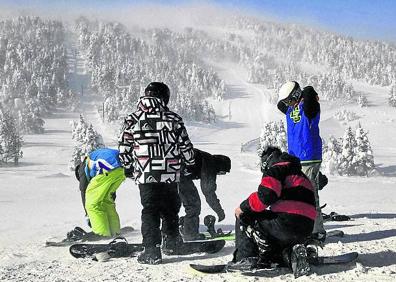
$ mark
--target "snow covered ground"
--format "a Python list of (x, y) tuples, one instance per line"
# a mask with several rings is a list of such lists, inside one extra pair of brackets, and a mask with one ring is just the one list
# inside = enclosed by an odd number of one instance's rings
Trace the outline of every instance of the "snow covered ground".
[[(23, 148), (24, 156), (18, 167), (0, 167), (1, 186), (0, 191), (0, 281), (227, 281), (257, 281), (252, 277), (245, 277), (235, 273), (205, 275), (194, 272), (188, 267), (188, 263), (217, 263), (230, 261), (233, 250), (233, 242), (229, 242), (221, 252), (213, 255), (198, 254), (185, 257), (164, 257), (162, 266), (150, 266), (138, 264), (135, 258), (113, 259), (107, 262), (100, 263), (85, 259), (75, 259), (69, 255), (67, 247), (53, 248), (44, 247), (45, 241), (52, 237), (60, 239), (75, 226), (85, 226), (78, 185), (73, 173), (66, 168), (72, 151), (70, 120), (77, 120), (79, 113), (59, 111), (46, 121), (44, 134), (24, 136), (25, 143)], [(334, 113), (342, 108), (353, 111), (360, 117), (352, 125), (359, 122), (368, 130), (379, 175), (370, 178), (329, 176), (329, 184), (320, 194), (322, 204), (327, 203), (324, 212), (335, 211), (352, 216), (352, 220), (348, 222), (326, 222), (326, 230), (341, 229), (348, 235), (341, 239), (331, 238), (320, 254), (329, 255), (352, 251), (360, 252), (356, 263), (345, 265), (314, 268), (314, 273), (308, 277), (300, 277), (299, 281), (396, 281), (396, 130), (393, 124), (396, 118), (395, 109), (388, 107), (385, 98), (388, 89), (370, 86), (354, 81), (356, 88), (367, 96), (371, 107), (361, 108), (355, 105), (343, 105), (322, 101), (322, 119), (321, 124), (322, 136), (326, 138), (331, 134), (341, 136), (346, 125), (333, 118)], [(260, 180), (260, 172), (256, 165), (257, 157), (253, 152), (241, 153), (241, 144), (258, 137), (262, 123), (283, 118), (274, 105), (269, 103), (272, 93), (263, 87), (246, 82), (246, 71), (227, 62), (211, 62), (213, 67), (227, 84), (227, 96), (225, 100), (214, 102), (219, 121), (213, 125), (187, 123), (187, 128), (195, 147), (211, 152), (230, 156), (232, 160), (232, 169), (230, 174), (218, 178), (218, 194), (226, 212), (226, 218), (219, 227), (226, 229), (233, 228), (234, 220), (233, 211), (256, 188)], [(137, 186), (130, 180), (126, 180), (119, 189), (117, 195), (117, 206), (123, 226), (134, 226), (137, 230), (127, 235), (129, 242), (140, 242), (140, 201)], [(108, 146), (115, 146), (117, 128), (109, 124), (103, 124), (95, 106), (101, 103), (85, 84), (81, 111), (103, 136)], [(83, 82), (87, 82), (83, 69), (81, 56), (77, 53), (74, 82), (76, 87)], [(282, 270), (259, 280), (287, 281), (295, 279), (288, 271)], [(207, 214), (214, 214), (203, 201), (201, 220)]]

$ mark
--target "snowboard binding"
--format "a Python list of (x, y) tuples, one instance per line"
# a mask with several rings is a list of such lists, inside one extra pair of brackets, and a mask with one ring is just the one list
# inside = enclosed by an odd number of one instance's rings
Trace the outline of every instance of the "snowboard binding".
[(74, 229), (67, 233), (67, 236), (65, 240), (63, 241), (71, 241), (69, 242), (79, 241), (83, 239), (87, 234), (87, 232), (80, 227), (75, 227)]
[(204, 217), (204, 224), (207, 228), (207, 231), (213, 239), (214, 238), (230, 235), (232, 231), (231, 231), (227, 233), (223, 232), (224, 231), (220, 228), (219, 227), (216, 231), (215, 228), (215, 224), (216, 220), (215, 216), (211, 215), (208, 215)]
[(322, 213), (323, 219), (323, 220), (328, 221), (348, 221), (352, 219), (350, 217), (346, 215), (342, 215), (335, 212), (332, 212), (329, 214)]
[(84, 258), (89, 257), (95, 260), (100, 261), (96, 254), (106, 254), (107, 258), (112, 258), (127, 257), (131, 256), (135, 253), (143, 250), (143, 246), (140, 244), (128, 244), (127, 239), (123, 237), (115, 237), (110, 243), (106, 244), (92, 244), (80, 243), (70, 246), (69, 251), (72, 256), (76, 258)]

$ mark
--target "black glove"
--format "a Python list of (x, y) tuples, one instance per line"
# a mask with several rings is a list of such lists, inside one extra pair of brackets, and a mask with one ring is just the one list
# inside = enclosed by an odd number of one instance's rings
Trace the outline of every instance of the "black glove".
[(131, 168), (124, 168), (124, 173), (127, 178), (133, 178), (134, 176), (134, 171), (133, 167), (129, 167)]
[(325, 175), (320, 172), (319, 173), (319, 177), (318, 175), (319, 181), (318, 186), (318, 190), (322, 190), (328, 183), (328, 179), (326, 175)]
[(194, 172), (194, 166), (185, 166), (185, 167), (182, 172), (183, 175), (187, 177), (192, 177), (192, 176)]
[(220, 222), (225, 219), (225, 214), (223, 209), (220, 210), (216, 212), (216, 213), (218, 217), (218, 222)]

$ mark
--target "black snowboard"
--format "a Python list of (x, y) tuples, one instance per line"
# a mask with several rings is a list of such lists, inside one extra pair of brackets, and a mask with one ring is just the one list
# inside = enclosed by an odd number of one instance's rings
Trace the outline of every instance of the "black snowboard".
[(348, 221), (352, 219), (349, 216), (336, 213), (337, 212), (331, 212), (330, 214), (326, 214), (322, 212), (322, 216), (324, 221)]
[[(260, 271), (258, 272), (274, 271), (275, 268), (263, 269), (247, 269), (246, 266), (242, 266), (239, 264), (230, 263), (228, 264), (207, 265), (197, 264), (190, 264), (190, 267), (200, 272), (205, 273), (223, 273), (228, 272), (239, 271), (247, 275), (257, 276), (260, 274), (257, 272), (252, 272), (255, 270)], [(357, 259), (359, 253), (355, 252), (350, 252), (352, 253), (348, 253), (336, 256), (332, 256), (320, 257), (313, 259), (309, 260), (310, 264), (318, 266), (323, 265), (340, 264), (344, 264), (349, 263)]]
[(71, 245), (69, 249), (70, 254), (75, 258), (79, 258), (94, 257), (95, 254), (100, 253), (107, 252), (110, 257), (128, 257), (132, 255), (137, 252), (143, 251), (143, 247), (142, 244), (129, 244), (125, 238), (121, 237), (116, 237), (114, 240), (107, 244), (103, 244), (81, 243)]
[(200, 252), (208, 253), (210, 254), (219, 252), (225, 245), (225, 240), (199, 240), (197, 241), (191, 241), (185, 242), (178, 248), (176, 252), (170, 253), (165, 253), (168, 255), (187, 255), (195, 253), (202, 253)]
[[(139, 252), (144, 250), (143, 244), (138, 243), (128, 244), (127, 240), (122, 237), (118, 237), (111, 242), (107, 244), (103, 244), (83, 243), (73, 244), (69, 249), (71, 255), (77, 258), (94, 257), (95, 254), (100, 253), (107, 252), (109, 256), (114, 258), (121, 257), (128, 257), (133, 255), (134, 253)], [(210, 241), (201, 241), (185, 242), (178, 248), (176, 252), (172, 253), (165, 253), (168, 255), (188, 255), (201, 252), (210, 253), (215, 253), (219, 251), (223, 248), (225, 244), (225, 240), (214, 240)]]
[[(75, 227), (72, 231), (68, 232), (66, 238), (60, 241), (53, 241), (49, 240), (45, 242), (45, 246), (48, 247), (58, 247), (69, 246), (78, 242), (95, 241), (106, 239), (108, 238), (100, 236), (94, 234), (91, 232), (87, 232), (83, 229), (80, 227)], [(124, 235), (133, 231), (135, 229), (131, 226), (127, 226), (122, 228), (121, 229), (119, 234)]]

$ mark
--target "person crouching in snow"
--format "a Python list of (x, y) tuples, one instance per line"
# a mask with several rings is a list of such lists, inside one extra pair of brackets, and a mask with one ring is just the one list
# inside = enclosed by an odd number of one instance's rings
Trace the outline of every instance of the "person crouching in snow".
[(92, 232), (96, 235), (108, 237), (114, 236), (120, 234), (120, 222), (118, 214), (115, 207), (115, 192), (126, 178), (119, 159), (119, 151), (115, 149), (105, 148), (101, 148), (89, 153), (84, 159), (76, 168), (76, 176), (80, 183), (80, 187), (82, 199), (86, 213), (88, 217), (88, 224), (92, 227)]
[(225, 219), (225, 213), (216, 194), (217, 185), (216, 182), (217, 175), (223, 175), (230, 171), (231, 167), (231, 161), (228, 156), (220, 155), (213, 155), (207, 152), (194, 148), (194, 156), (195, 164), (193, 167), (191, 175), (181, 176), (179, 186), (179, 194), (186, 214), (183, 218), (182, 229), (184, 241), (205, 239), (204, 235), (199, 233), (199, 217), (201, 210), (201, 202), (199, 194), (193, 180), (200, 179), (200, 184), (201, 190), (205, 197), (207, 203), (217, 214), (219, 222)]
[(267, 146), (263, 151), (261, 157), (261, 168), (263, 175), (257, 191), (253, 193), (235, 209), (236, 221), (236, 248), (234, 255), (233, 262), (252, 264), (252, 267), (265, 268), (272, 263), (285, 264), (292, 268), (295, 277), (309, 273), (310, 268), (307, 259), (306, 249), (303, 244), (312, 232), (316, 215), (314, 189), (310, 181), (302, 171), (299, 159), (287, 153), (282, 153), (278, 147)]

